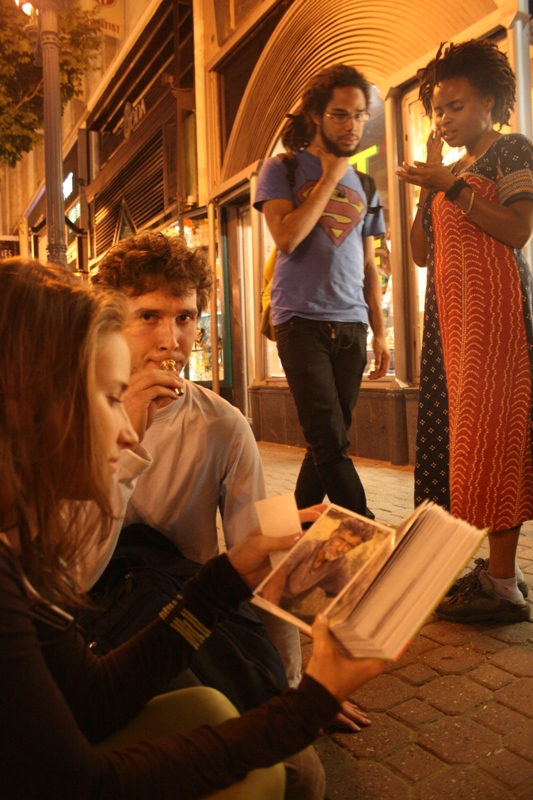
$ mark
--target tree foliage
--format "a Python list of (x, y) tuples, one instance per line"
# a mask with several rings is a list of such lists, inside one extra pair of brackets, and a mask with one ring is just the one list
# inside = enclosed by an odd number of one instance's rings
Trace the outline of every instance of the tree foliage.
[[(41, 139), (43, 124), (43, 81), (42, 68), (34, 64), (34, 53), (25, 29), (30, 19), (16, 6), (14, 0), (0, 0), (0, 160), (12, 167)], [(58, 15), (60, 76), (60, 86), (62, 107), (72, 98), (81, 94), (83, 75), (92, 67), (92, 59), (100, 49), (100, 29), (96, 12), (83, 10), (79, 0), (67, 0), (65, 7)]]

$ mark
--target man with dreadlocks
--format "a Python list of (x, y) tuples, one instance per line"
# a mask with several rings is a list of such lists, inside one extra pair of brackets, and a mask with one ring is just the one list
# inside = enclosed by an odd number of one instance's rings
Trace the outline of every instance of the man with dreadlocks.
[[(411, 247), (416, 264), (428, 267), (415, 476), (416, 503), (428, 498), (450, 508), (453, 514), (480, 528), (489, 527), (489, 560), (477, 559), (477, 567), (458, 582), (436, 611), (444, 619), (462, 622), (519, 622), (529, 619), (529, 607), (524, 598), (528, 588), (515, 560), (521, 523), (533, 517), (532, 421), (532, 274), (521, 252), (533, 232), (533, 144), (521, 134), (501, 134), (494, 126), (508, 125), (515, 98), (515, 79), (506, 56), (489, 40), (473, 40), (440, 48), (435, 58), (419, 74), (421, 100), (436, 126), (428, 141), (427, 163), (406, 164), (398, 172), (400, 179), (423, 187), (411, 233)], [(442, 165), (442, 143), (465, 149), (451, 169)]]
[[(366, 216), (367, 201), (361, 182), (348, 160), (358, 149), (368, 115), (370, 87), (361, 72), (340, 63), (320, 72), (305, 87), (299, 109), (288, 117), (281, 139), (291, 158), (269, 158), (260, 172), (254, 206), (263, 213), (278, 250), (271, 293), (272, 318), (278, 350), (308, 446), (294, 492), (300, 509), (321, 502), (326, 494), (335, 503), (369, 517), (364, 489), (348, 452), (348, 434), (366, 362), (366, 343), (368, 322), (373, 332), (374, 368), (368, 376), (375, 379), (385, 375), (390, 361), (382, 316), (380, 282), (374, 259), (374, 236), (385, 232), (382, 212)], [(376, 193), (367, 205), (380, 204)]]

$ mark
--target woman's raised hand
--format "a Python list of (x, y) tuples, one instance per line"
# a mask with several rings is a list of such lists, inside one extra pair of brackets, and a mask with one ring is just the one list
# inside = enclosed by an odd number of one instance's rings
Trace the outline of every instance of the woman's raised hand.
[(442, 155), (443, 141), (441, 135), (440, 129), (436, 129), (435, 131), (430, 131), (426, 145), (426, 150), (427, 154), (426, 161), (427, 164), (442, 164)]

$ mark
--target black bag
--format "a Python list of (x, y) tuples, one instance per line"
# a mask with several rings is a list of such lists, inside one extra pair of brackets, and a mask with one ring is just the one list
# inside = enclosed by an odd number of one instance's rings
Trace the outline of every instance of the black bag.
[[(200, 569), (201, 565), (184, 558), (172, 542), (147, 525), (137, 524), (124, 529), (110, 563), (90, 594), (93, 605), (79, 614), (78, 621), (92, 650), (98, 655), (103, 655), (126, 641), (152, 621), (164, 605), (173, 600), (185, 581)], [(197, 682), (217, 689), (227, 696), (241, 713), (277, 695), (287, 687), (287, 680), (279, 654), (272, 643), (264, 626), (248, 603), (242, 603), (237, 613), (220, 621), (210, 636), (192, 658), (190, 669)]]

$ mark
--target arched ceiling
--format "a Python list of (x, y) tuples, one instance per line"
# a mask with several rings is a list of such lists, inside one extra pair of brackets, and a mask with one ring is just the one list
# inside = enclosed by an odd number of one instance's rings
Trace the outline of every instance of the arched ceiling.
[(322, 0), (295, 0), (272, 35), (255, 68), (242, 99), (225, 154), (221, 177), (223, 182), (264, 156), (277, 133), (286, 113), (295, 107), (305, 82), (324, 67), (339, 61), (355, 66), (380, 88), (389, 83), (391, 77), (437, 47), (440, 42), (455, 37), (505, 6), (514, 5), (507, 0), (374, 0), (336, 0), (327, 4)]

